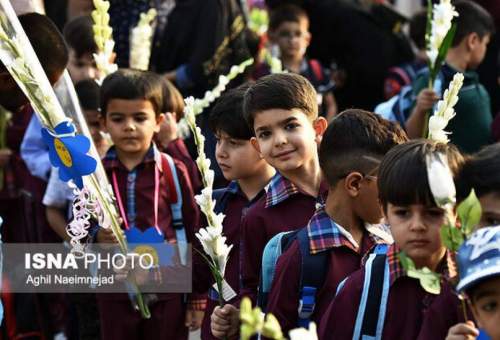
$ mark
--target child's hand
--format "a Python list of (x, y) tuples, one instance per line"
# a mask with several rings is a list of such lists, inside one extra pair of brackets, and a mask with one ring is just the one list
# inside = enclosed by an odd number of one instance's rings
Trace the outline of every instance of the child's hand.
[(100, 243), (118, 243), (118, 241), (115, 236), (111, 228), (99, 228), (98, 232), (97, 233), (97, 242)]
[(174, 114), (167, 112), (163, 121), (160, 126), (160, 130), (158, 134), (159, 143), (164, 147), (167, 147), (170, 142), (178, 138), (177, 123)]
[(239, 310), (232, 305), (226, 303), (222, 308), (218, 306), (215, 308), (211, 316), (211, 331), (214, 336), (219, 339), (226, 338), (230, 338), (235, 336), (238, 334), (239, 322)]
[(186, 327), (188, 327), (190, 331), (194, 331), (200, 328), (202, 324), (202, 322), (204, 315), (204, 311), (192, 310), (187, 309), (186, 313), (186, 317), (185, 322)]
[(432, 90), (426, 88), (422, 90), (419, 94), (417, 98), (415, 110), (416, 110), (420, 112), (426, 112), (433, 108), (434, 104), (439, 100), (439, 98), (436, 93)]
[(448, 336), (447, 334), (446, 340), (474, 340), (479, 335), (479, 331), (475, 327), (474, 323), (472, 321), (468, 321), (465, 323), (461, 323), (457, 324), (449, 329)]

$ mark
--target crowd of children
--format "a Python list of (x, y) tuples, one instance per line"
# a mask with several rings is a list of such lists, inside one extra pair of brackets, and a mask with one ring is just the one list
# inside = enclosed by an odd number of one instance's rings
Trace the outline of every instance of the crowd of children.
[[(201, 329), (201, 339), (237, 339), (240, 331), (239, 305), (244, 296), (277, 319), (285, 335), (292, 329), (316, 323), (319, 339), (500, 339), (500, 145), (492, 143), (490, 98), (474, 70), (481, 64), (495, 29), (490, 13), (470, 0), (455, 1), (457, 32), (433, 89), (428, 89), (429, 72), (421, 55), (411, 64), (393, 66), (385, 84), (387, 102), (376, 108), (350, 108), (340, 112), (335, 99), (336, 78), (316, 60), (305, 54), (311, 38), (307, 11), (287, 3), (271, 12), (267, 44), (276, 46), (284, 72), (275, 73), (265, 59), (256, 62), (241, 84), (225, 91), (206, 112), (208, 126), (216, 141), (214, 165), (220, 169), (225, 185), (213, 191), (216, 213), (224, 213), (223, 233), (231, 247), (224, 278), (234, 294), (221, 305), (211, 272), (201, 255), (202, 247), (194, 234), (206, 224), (194, 197), (204, 188), (189, 139), (184, 139), (177, 126), (184, 114), (184, 96), (165, 74), (122, 68), (108, 76), (98, 86), (99, 71), (92, 57), (96, 50), (90, 16), (80, 16), (67, 23), (62, 35), (51, 21), (41, 14), (25, 14), (18, 17), (51, 83), (55, 88), (65, 68), (69, 70), (89, 131), (114, 193), (123, 235), (156, 229), (164, 242), (175, 244), (186, 240), (193, 245), (192, 293), (159, 293), (150, 304), (151, 318), (143, 320), (124, 293), (36, 295), (1, 292), (6, 313), (1, 327), (0, 339), (31, 337), (43, 339), (188, 339), (190, 331)], [(0, 64), (0, 105), (12, 113), (4, 148), (0, 148), (0, 212), (4, 242), (68, 242), (66, 227), (72, 217), (72, 190), (59, 179), (57, 169), (50, 166), (48, 151), (40, 135), (41, 122), (4, 65)], [(446, 248), (441, 231), (449, 212), (437, 203), (429, 179), (428, 159), (439, 154), (447, 163), (457, 190), (457, 202), (463, 201), (473, 189), (483, 210), (480, 221), (456, 253)], [(459, 70), (466, 76), (449, 128), (450, 144), (421, 138), (426, 116)], [(441, 274), (440, 291), (431, 293), (405, 265), (403, 256), (419, 268)], [(110, 229), (93, 226), (88, 242), (117, 243), (116, 237)], [(426, 16), (421, 12), (412, 21), (412, 37), (421, 51)], [(159, 282), (166, 273), (159, 270), (153, 274)], [(137, 273), (136, 281), (140, 286), (146, 279)]]

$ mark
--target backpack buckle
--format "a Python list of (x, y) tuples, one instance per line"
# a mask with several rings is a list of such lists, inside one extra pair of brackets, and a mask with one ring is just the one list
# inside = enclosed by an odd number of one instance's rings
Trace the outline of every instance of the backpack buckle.
[(299, 302), (298, 315), (300, 319), (309, 319), (313, 313), (314, 312), (315, 304), (315, 300), (316, 288), (312, 287), (303, 287), (300, 301)]

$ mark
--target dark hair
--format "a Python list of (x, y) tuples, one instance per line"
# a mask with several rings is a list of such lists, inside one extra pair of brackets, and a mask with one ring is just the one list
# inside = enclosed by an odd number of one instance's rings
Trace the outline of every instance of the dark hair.
[(323, 137), (319, 151), (319, 162), (324, 175), (330, 186), (334, 185), (342, 178), (355, 170), (365, 175), (378, 167), (383, 156), (395, 145), (406, 142), (408, 139), (405, 133), (398, 124), (386, 120), (371, 112), (357, 109), (351, 109), (343, 112), (334, 118), (330, 123)]
[(485, 147), (467, 159), (464, 164), (460, 174), (457, 186), (457, 194), (460, 199), (466, 198), (472, 189), (474, 189), (477, 196), (479, 197), (493, 192), (500, 193), (500, 143), (496, 143)]
[(93, 110), (100, 111), (100, 88), (98, 84), (94, 80), (90, 79), (86, 79), (81, 81), (80, 81), (75, 85), (75, 89), (82, 109), (87, 110)]
[(409, 27), (409, 35), (411, 39), (415, 44), (418, 49), (425, 49), (426, 45), (426, 38), (425, 40), (427, 21), (427, 11), (420, 11), (414, 15), (411, 19)]
[(389, 151), (383, 159), (380, 165), (378, 176), (379, 197), (385, 211), (388, 203), (404, 206), (414, 204), (422, 204), (432, 206), (436, 206), (429, 187), (426, 164), (426, 156), (438, 152), (443, 153), (447, 157), (449, 168), (456, 179), (464, 161), (463, 157), (455, 146), (451, 144), (446, 144), (424, 139), (410, 141), (406, 143), (396, 146)]
[[(66, 67), (68, 62), (68, 49), (61, 34), (56, 26), (47, 16), (36, 13), (29, 13), (18, 16), (19, 20), (38, 58), (46, 74), (51, 82), (57, 81), (56, 76), (60, 76)], [(0, 62), (2, 69), (6, 67)]]
[(243, 101), (244, 95), (249, 86), (248, 84), (243, 84), (237, 88), (229, 90), (220, 97), (211, 111), (209, 119), (209, 125), (212, 132), (216, 134), (222, 132), (224, 132), (232, 138), (238, 139), (247, 140), (254, 136), (253, 129), (250, 128), (243, 118)]
[(63, 31), (66, 42), (70, 48), (74, 50), (76, 58), (79, 58), (86, 54), (91, 54), (96, 53), (98, 48), (96, 44), (94, 38), (93, 27), (93, 22), (90, 16), (84, 15), (85, 16), (80, 16), (73, 19), (66, 24)]
[(307, 13), (301, 8), (295, 5), (289, 4), (285, 5), (282, 5), (271, 11), (269, 23), (269, 30), (273, 31), (279, 28), (280, 25), (284, 22), (293, 22), (300, 23), (300, 21), (305, 20), (309, 25), (309, 21)]
[(482, 7), (478, 4), (467, 0), (462, 0), (454, 3), (455, 8), (459, 15), (460, 16), (454, 18), (454, 22), (456, 23), (457, 27), (456, 33), (453, 41), (452, 46), (456, 46), (460, 44), (465, 37), (472, 33), (476, 33), (481, 39), (488, 34), (493, 34), (495, 31), (495, 27), (494, 22), (490, 14)]
[(160, 114), (164, 107), (164, 81), (161, 76), (152, 72), (129, 69), (119, 69), (119, 70), (107, 76), (104, 80), (101, 87), (101, 111), (105, 117), (107, 110), (107, 105), (111, 99), (123, 99), (128, 100), (141, 99), (150, 101), (154, 108), (156, 116)]
[(245, 94), (244, 98), (243, 107), (244, 117), (251, 129), (253, 129), (255, 115), (260, 112), (265, 110), (276, 109), (290, 110), (297, 109), (303, 112), (309, 119), (313, 120), (318, 117), (318, 107), (316, 93), (315, 89), (307, 79), (297, 74), (291, 73), (278, 73), (265, 76), (259, 79), (249, 87)]
[(163, 79), (164, 86), (163, 97), (163, 107), (161, 111), (163, 113), (169, 112), (175, 114), (176, 119), (177, 123), (184, 115), (184, 111), (185, 105), (184, 100), (181, 94), (177, 88), (167, 79)]

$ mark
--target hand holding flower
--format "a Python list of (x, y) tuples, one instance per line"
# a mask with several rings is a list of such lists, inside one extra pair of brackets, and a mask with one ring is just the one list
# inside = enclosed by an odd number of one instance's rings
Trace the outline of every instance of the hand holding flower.
[(240, 311), (232, 305), (227, 304), (222, 307), (217, 306), (214, 310), (211, 316), (211, 323), (210, 325), (212, 334), (217, 338), (221, 339), (226, 338), (232, 338), (236, 336), (238, 332), (239, 326), (239, 315)]

